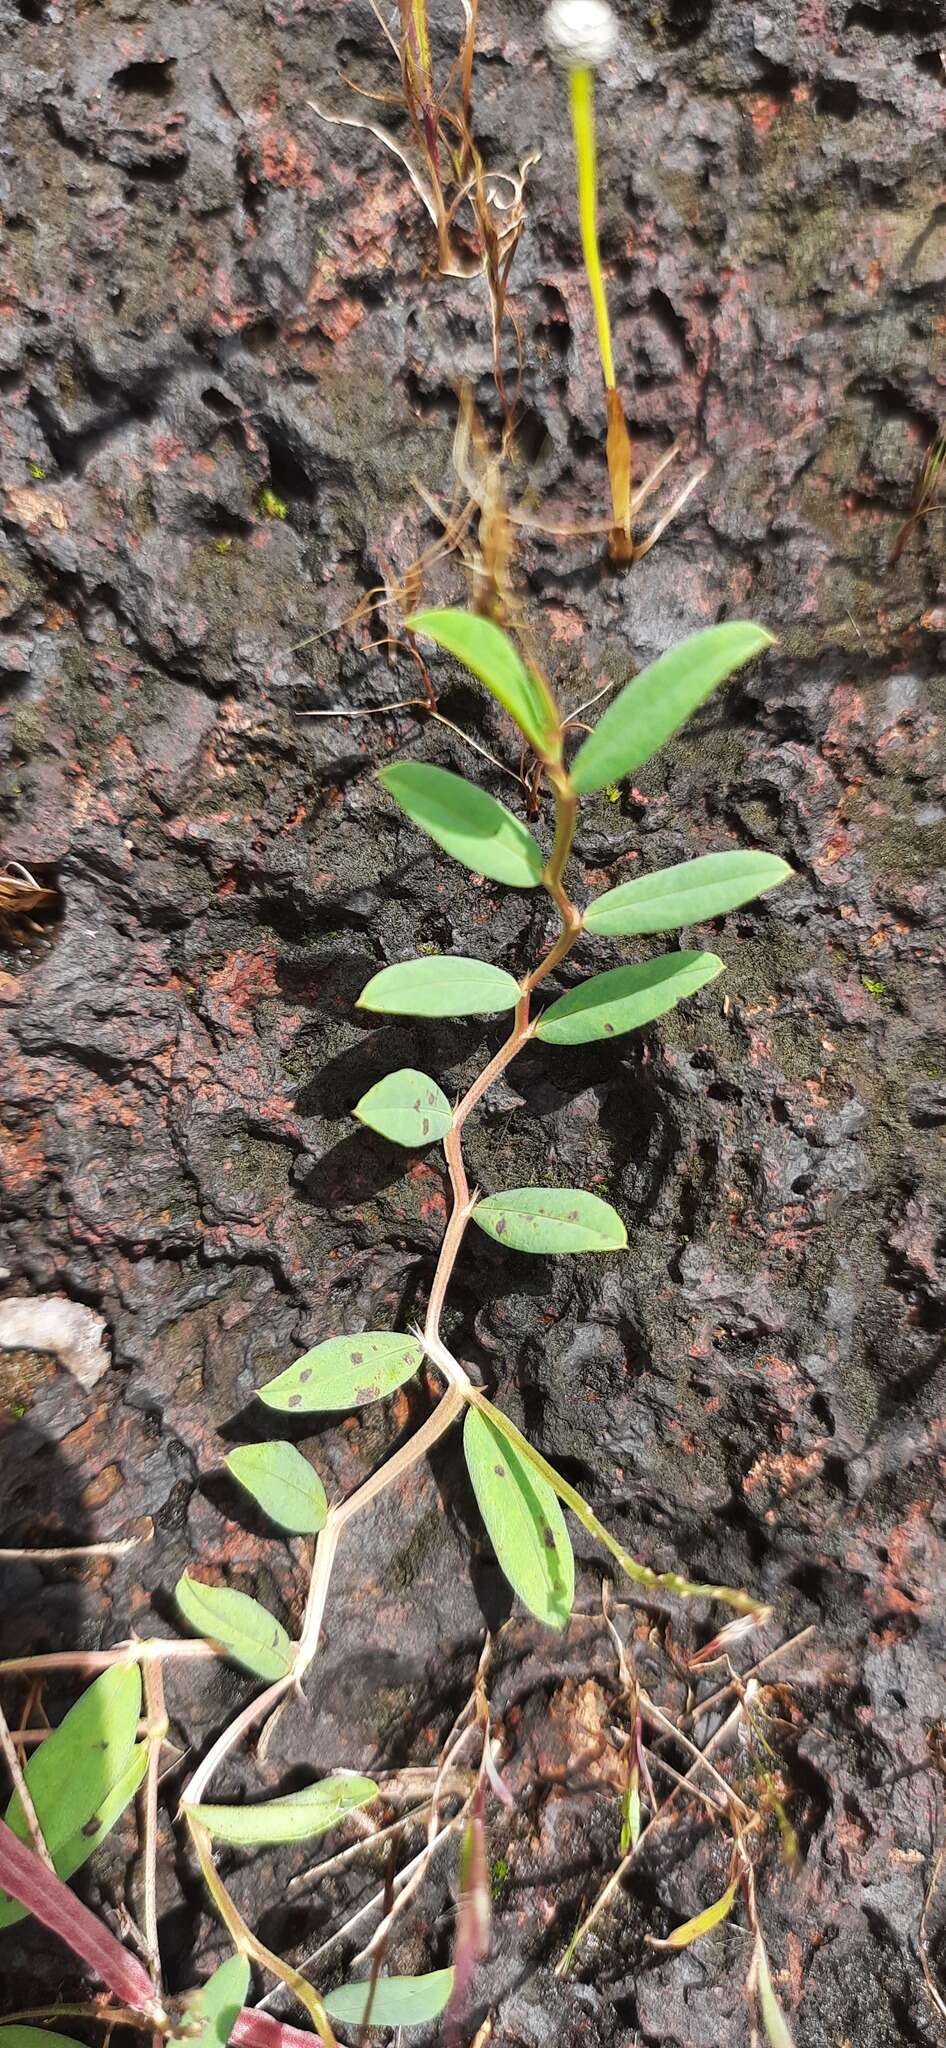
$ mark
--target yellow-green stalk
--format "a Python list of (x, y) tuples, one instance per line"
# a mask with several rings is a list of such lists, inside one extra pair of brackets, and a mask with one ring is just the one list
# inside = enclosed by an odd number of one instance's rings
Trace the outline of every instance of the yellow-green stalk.
[(578, 205), (582, 252), (592, 300), (607, 406), (607, 456), (612, 502), (613, 526), (608, 542), (614, 559), (632, 560), (634, 553), (631, 519), (632, 462), (631, 445), (616, 377), (610, 322), (597, 228), (598, 194), (594, 83), (594, 70), (612, 54), (617, 42), (616, 18), (606, 0), (554, 0), (545, 17), (546, 42), (553, 59), (568, 71), (571, 115), (576, 158)]

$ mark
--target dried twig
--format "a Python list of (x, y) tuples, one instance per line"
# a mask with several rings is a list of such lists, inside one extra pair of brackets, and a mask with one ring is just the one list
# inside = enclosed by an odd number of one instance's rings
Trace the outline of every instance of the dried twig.
[(6, 1762), (36, 1851), (51, 1872), (55, 1870), (24, 1774), (23, 1768), (5, 1715), (0, 1705), (0, 1746)]

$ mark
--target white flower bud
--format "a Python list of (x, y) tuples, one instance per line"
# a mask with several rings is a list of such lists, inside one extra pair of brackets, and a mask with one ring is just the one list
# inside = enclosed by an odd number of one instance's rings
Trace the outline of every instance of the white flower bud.
[(596, 69), (614, 53), (618, 39), (617, 19), (607, 0), (553, 0), (544, 17), (544, 29), (546, 44), (553, 61), (567, 69)]

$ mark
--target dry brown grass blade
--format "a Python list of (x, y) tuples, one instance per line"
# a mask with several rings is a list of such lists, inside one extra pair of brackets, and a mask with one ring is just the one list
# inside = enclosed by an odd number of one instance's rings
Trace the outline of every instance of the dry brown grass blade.
[(609, 537), (609, 552), (613, 561), (626, 562), (635, 558), (632, 528), (632, 446), (620, 393), (615, 387), (607, 390), (607, 415), (606, 456), (612, 503), (613, 524)]
[(927, 1993), (934, 2007), (942, 2019), (946, 2020), (946, 2001), (936, 1981), (929, 1953), (929, 1919), (946, 1860), (946, 1839), (944, 1839), (936, 1856), (925, 1897), (920, 1920), (918, 1942), (921, 1968)]

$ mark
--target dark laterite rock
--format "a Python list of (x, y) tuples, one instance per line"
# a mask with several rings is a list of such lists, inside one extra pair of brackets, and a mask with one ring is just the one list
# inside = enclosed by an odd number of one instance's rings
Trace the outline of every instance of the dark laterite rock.
[[(36, 1353), (2, 1354), (0, 1544), (109, 1540), (150, 1515), (151, 1543), (86, 1569), (3, 1566), (3, 1653), (102, 1643), (174, 1624), (171, 1588), (189, 1559), (299, 1624), (307, 1579), (300, 1547), (270, 1537), (221, 1476), (223, 1448), (259, 1429), (253, 1389), (325, 1334), (407, 1321), (422, 1305), (446, 1211), (436, 1158), (409, 1159), (350, 1121), (352, 1102), (387, 1066), (416, 1063), (458, 1089), (498, 1040), (494, 1026), (365, 1021), (352, 1006), (369, 973), (423, 945), (483, 953), (518, 972), (549, 931), (543, 904), (462, 875), (402, 825), (371, 772), (395, 751), (481, 773), (499, 795), (513, 788), (420, 715), (306, 720), (310, 710), (374, 708), (417, 691), (417, 669), (346, 618), (437, 536), (410, 478), (448, 502), (458, 379), (495, 426), (485, 290), (433, 277), (430, 229), (398, 165), (362, 132), (321, 124), (309, 101), (341, 105), (340, 67), (364, 84), (391, 83), (370, 8), (155, 0), (0, 0), (4, 318), (0, 331), (0, 668), (8, 698), (2, 845), (61, 894), (61, 916), (3, 960), (7, 1181), (3, 1261), (13, 1293), (60, 1292), (106, 1316), (114, 1364), (89, 1394)], [(521, 1261), (474, 1232), (451, 1290), (447, 1333), (505, 1406), (649, 1564), (755, 1588), (776, 1610), (762, 1647), (812, 1623), (768, 1709), (801, 1870), (786, 1868), (774, 1822), (759, 1851), (758, 1894), (780, 1993), (803, 2048), (932, 2048), (936, 2021), (919, 1972), (918, 1927), (942, 1820), (943, 1626), (943, 658), (946, 640), (941, 513), (890, 560), (945, 406), (942, 0), (623, 0), (621, 53), (601, 83), (602, 239), (640, 469), (677, 437), (710, 474), (650, 556), (629, 574), (605, 573), (595, 545), (524, 535), (515, 574), (568, 705), (720, 616), (756, 615), (781, 642), (613, 801), (588, 802), (576, 852), (582, 894), (693, 853), (753, 842), (791, 860), (795, 884), (683, 941), (720, 950), (728, 975), (656, 1029), (597, 1051), (531, 1050), (469, 1130), (470, 1174), (484, 1188), (547, 1179), (593, 1185), (627, 1218), (632, 1249), (621, 1261)], [(726, 1846), (693, 1806), (659, 1840), (563, 1986), (552, 1973), (564, 1939), (618, 1858), (619, 1788), (607, 1731), (620, 1714), (614, 1655), (595, 1618), (602, 1558), (580, 1542), (582, 1614), (561, 1643), (518, 1618), (500, 1637), (491, 1688), (515, 1812), (493, 1820), (494, 1945), (475, 1987), (503, 2048), (707, 2048), (748, 2037), (745, 1933), (726, 1929), (678, 1957), (645, 1946), (724, 1888)], [(484, 1629), (510, 1614), (454, 1443), (352, 1529), (341, 1552), (319, 1667), (279, 1724), (264, 1782), (290, 1785), (318, 1767), (430, 1763), (468, 1688)], [(481, 7), (477, 131), (496, 168), (541, 145), (512, 290), (523, 339), (524, 466), (558, 519), (603, 511), (602, 400), (576, 234), (561, 87), (541, 55), (536, 7)], [(372, 1878), (287, 1892), (309, 1855), (240, 1866), (234, 1889), (267, 1938), (306, 1955)], [(341, 1425), (288, 1421), (337, 1496), (429, 1411), (422, 1380)], [(224, 1948), (186, 1861), (169, 1850), (178, 1775), (167, 1780), (160, 1904), (170, 1986), (191, 1983)], [(182, 1666), (168, 1681), (176, 1740), (199, 1747), (248, 1691), (236, 1671)], [(3, 1937), (4, 2008), (82, 1989), (70, 1961), (23, 1928)], [(712, 1624), (674, 1610), (671, 1639), (629, 1607), (642, 1676), (670, 1711), (686, 1706), (679, 1658)], [(395, 1954), (402, 1969), (448, 1958), (456, 1877), (444, 1858)], [(512, 732), (444, 659), (430, 662), (447, 715), (515, 769)], [(136, 1902), (126, 1824), (78, 1883), (105, 1911)], [(584, 942), (560, 980), (634, 956), (624, 942)], [(427, 580), (431, 601), (462, 598), (463, 574), (443, 562)], [(930, 1962), (944, 1974), (943, 1915), (932, 1911)], [(260, 1783), (241, 1757), (230, 1788)]]

